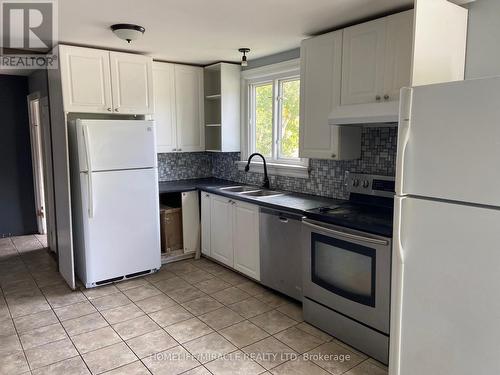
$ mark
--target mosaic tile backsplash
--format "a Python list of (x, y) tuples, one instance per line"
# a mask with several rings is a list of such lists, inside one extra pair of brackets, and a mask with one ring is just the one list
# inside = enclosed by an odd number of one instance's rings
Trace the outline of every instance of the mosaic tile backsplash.
[[(386, 127), (382, 128), (364, 128), (362, 134), (361, 159), (346, 161), (341, 161), (310, 159), (310, 171), (309, 178), (302, 178), (279, 176), (270, 176), (271, 187), (275, 189), (318, 195), (328, 197), (346, 199), (348, 196), (343, 183), (345, 172), (349, 171), (357, 173), (377, 174), (391, 176), (395, 176), (395, 165), (397, 142), (397, 127)], [(161, 181), (208, 177), (215, 177), (234, 181), (239, 183), (258, 184), (262, 183), (262, 174), (240, 171), (234, 163), (240, 160), (240, 153), (201, 153), (167, 154), (159, 154), (159, 177)]]

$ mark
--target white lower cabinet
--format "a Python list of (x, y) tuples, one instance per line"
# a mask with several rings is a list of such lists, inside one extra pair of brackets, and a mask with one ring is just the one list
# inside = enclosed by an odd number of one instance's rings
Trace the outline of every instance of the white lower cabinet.
[(259, 233), (259, 208), (255, 205), (212, 194), (202, 192), (201, 204), (202, 246), (201, 244), (202, 253), (256, 280), (260, 280), (260, 256)]
[(189, 252), (198, 251), (200, 248), (200, 223), (199, 202), (198, 191), (190, 191), (188, 192), (182, 192), (181, 196), (182, 206), (182, 212), (183, 244), (185, 253)]

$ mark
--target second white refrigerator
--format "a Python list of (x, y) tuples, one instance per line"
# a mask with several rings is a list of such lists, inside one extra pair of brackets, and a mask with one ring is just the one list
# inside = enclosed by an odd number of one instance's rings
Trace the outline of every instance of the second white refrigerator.
[(154, 121), (115, 120), (78, 120), (70, 125), (72, 208), (76, 274), (87, 288), (148, 273), (160, 268), (159, 205), (156, 159)]

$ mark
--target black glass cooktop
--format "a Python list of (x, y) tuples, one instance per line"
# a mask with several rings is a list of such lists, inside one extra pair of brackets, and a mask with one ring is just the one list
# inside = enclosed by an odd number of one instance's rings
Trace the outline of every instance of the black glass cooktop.
[(387, 237), (392, 237), (393, 221), (393, 203), (392, 199), (377, 200), (375, 199), (371, 200), (363, 199), (362, 202), (352, 199), (343, 203), (332, 206), (313, 209), (306, 212), (305, 216), (313, 220), (329, 223)]

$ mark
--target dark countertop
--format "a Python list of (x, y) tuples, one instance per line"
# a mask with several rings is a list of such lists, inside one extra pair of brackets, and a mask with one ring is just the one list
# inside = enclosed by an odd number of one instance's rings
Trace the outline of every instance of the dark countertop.
[(286, 210), (300, 214), (310, 209), (338, 204), (344, 201), (317, 196), (283, 191), (286, 195), (262, 197), (252, 197), (220, 190), (220, 187), (245, 185), (237, 182), (214, 178), (204, 178), (200, 179), (196, 179), (161, 182), (159, 184), (159, 193), (171, 193), (198, 190), (204, 191), (251, 203), (270, 208)]

